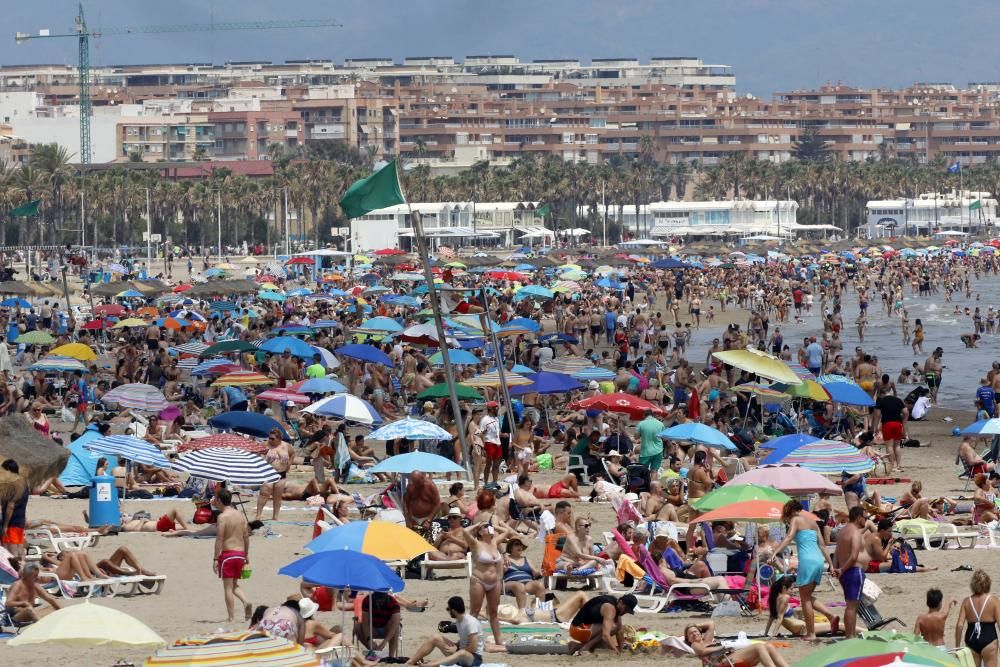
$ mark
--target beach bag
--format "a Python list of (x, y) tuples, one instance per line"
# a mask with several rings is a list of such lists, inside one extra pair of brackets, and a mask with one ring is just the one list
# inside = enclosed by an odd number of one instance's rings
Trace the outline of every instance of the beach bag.
[(898, 549), (893, 552), (890, 573), (912, 573), (916, 572), (918, 564), (915, 553), (911, 546), (905, 542), (899, 542)]
[(193, 522), (200, 525), (214, 523), (215, 519), (209, 502), (197, 503), (195, 514), (194, 515)]

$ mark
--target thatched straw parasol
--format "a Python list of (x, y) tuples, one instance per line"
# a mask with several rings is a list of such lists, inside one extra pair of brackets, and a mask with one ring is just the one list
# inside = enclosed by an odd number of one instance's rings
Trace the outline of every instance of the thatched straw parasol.
[(0, 460), (14, 459), (20, 467), (20, 474), (28, 479), (30, 485), (34, 487), (62, 473), (69, 458), (69, 451), (39, 433), (23, 415), (17, 414), (0, 418)]

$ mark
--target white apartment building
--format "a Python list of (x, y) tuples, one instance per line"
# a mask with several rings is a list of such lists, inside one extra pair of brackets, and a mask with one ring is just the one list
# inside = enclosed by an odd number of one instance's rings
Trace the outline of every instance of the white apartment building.
[(866, 203), (867, 222), (860, 232), (870, 238), (933, 234), (937, 231), (958, 231), (970, 233), (993, 225), (996, 221), (997, 201), (990, 192), (974, 191), (951, 191), (947, 193), (923, 193), (914, 198), (904, 198), (888, 200), (873, 200)]

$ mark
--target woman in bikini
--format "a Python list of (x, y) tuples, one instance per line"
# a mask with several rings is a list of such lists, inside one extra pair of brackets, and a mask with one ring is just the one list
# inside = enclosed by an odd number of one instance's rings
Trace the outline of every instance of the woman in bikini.
[(474, 618), (478, 616), (485, 602), (487, 615), (496, 645), (503, 645), (498, 614), (499, 603), (502, 591), (502, 559), (499, 544), (511, 531), (504, 525), (493, 525), (491, 516), (464, 529), (466, 540), (470, 546), (472, 557), (472, 574), (470, 580), (470, 613)]
[[(729, 664), (751, 667), (759, 664), (765, 667), (788, 667), (788, 663), (783, 658), (779, 649), (766, 643), (760, 643), (736, 650), (726, 655), (726, 659)], [(683, 640), (692, 650), (697, 657), (705, 658), (721, 650), (722, 645), (714, 642), (714, 621), (707, 621), (702, 623), (687, 626), (684, 631)]]
[(996, 504), (995, 506), (996, 494), (991, 486), (987, 475), (982, 473), (975, 476), (974, 481), (976, 487), (973, 499), (973, 523), (977, 525), (982, 524), (987, 524), (997, 519)]
[(265, 460), (279, 473), (280, 479), (275, 483), (262, 485), (257, 503), (256, 520), (261, 520), (264, 508), (269, 499), (272, 500), (273, 506), (272, 520), (278, 520), (280, 510), (286, 483), (287, 474), (294, 462), (294, 453), (290, 445), (282, 440), (280, 431), (272, 429), (269, 434), (267, 444), (268, 448), (264, 456)]
[(983, 664), (987, 667), (997, 667), (998, 661), (997, 622), (1000, 617), (1000, 602), (990, 594), (991, 586), (991, 578), (984, 570), (978, 569), (973, 572), (969, 585), (972, 595), (962, 601), (955, 629), (955, 646), (960, 646), (963, 641), (973, 654), (973, 664)]

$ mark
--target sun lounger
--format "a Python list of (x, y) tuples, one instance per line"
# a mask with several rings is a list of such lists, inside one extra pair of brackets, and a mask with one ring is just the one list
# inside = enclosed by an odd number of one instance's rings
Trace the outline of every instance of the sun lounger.
[(40, 571), (39, 576), (40, 581), (49, 580), (55, 584), (54, 592), (67, 598), (114, 597), (123, 592), (127, 594), (133, 585), (145, 580), (147, 578), (142, 576), (130, 577), (111, 577), (84, 581), (72, 580), (68, 581), (60, 579), (54, 572)]
[(31, 546), (36, 546), (44, 550), (50, 550), (58, 553), (65, 550), (82, 550), (96, 544), (100, 536), (98, 533), (89, 533), (85, 535), (64, 535), (56, 526), (25, 530), (25, 543)]
[[(957, 525), (946, 523), (939, 523), (920, 520), (906, 520), (895, 523), (894, 530), (897, 537), (907, 540), (914, 540), (928, 550), (945, 549), (950, 541), (955, 543), (959, 549), (964, 548), (975, 548), (977, 541), (981, 536), (978, 530), (966, 530), (960, 531)], [(967, 541), (967, 546), (963, 546), (963, 541)]]
[(421, 579), (430, 579), (435, 570), (465, 570), (464, 576), (472, 577), (472, 565), (471, 554), (467, 553), (464, 559), (458, 560), (439, 561), (431, 560), (428, 554), (424, 554), (423, 558), (420, 562), (420, 567)]

